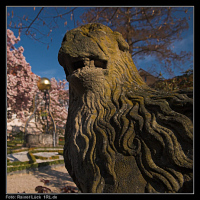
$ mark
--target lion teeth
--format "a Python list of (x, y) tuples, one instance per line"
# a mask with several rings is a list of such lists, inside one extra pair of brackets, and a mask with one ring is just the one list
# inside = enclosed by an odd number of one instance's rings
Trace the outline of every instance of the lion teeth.
[(70, 74), (76, 73), (80, 73), (83, 69), (87, 69), (88, 70), (90, 68), (94, 69), (94, 68), (99, 70), (98, 68), (106, 69), (107, 67), (107, 61), (103, 60), (95, 59), (91, 59), (90, 61), (90, 58), (83, 58), (75, 62), (74, 63), (73, 61), (69, 67), (69, 71), (71, 72)]
[(90, 62), (90, 59), (88, 58), (84, 58), (83, 62), (84, 64), (84, 66), (89, 66)]
[(90, 67), (95, 67), (94, 62), (94, 60), (91, 60), (90, 63)]

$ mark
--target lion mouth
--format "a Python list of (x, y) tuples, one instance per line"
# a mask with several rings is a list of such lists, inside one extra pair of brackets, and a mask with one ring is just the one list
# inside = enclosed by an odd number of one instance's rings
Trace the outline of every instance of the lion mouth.
[(107, 69), (107, 62), (108, 61), (104, 60), (89, 58), (81, 58), (81, 59), (70, 62), (68, 62), (67, 66), (66, 64), (65, 70), (67, 75), (71, 75), (77, 73), (78, 73), (83, 70), (99, 68), (103, 69)]

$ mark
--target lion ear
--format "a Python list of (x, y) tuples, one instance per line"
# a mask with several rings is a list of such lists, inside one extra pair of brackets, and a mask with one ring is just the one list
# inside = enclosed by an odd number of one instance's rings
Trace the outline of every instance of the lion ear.
[(128, 43), (127, 43), (119, 32), (114, 32), (116, 39), (118, 43), (119, 49), (122, 51), (128, 51), (129, 50), (129, 46)]

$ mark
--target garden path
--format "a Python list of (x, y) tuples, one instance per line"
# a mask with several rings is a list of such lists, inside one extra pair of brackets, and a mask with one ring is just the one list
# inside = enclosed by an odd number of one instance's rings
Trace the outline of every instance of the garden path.
[[(7, 178), (7, 193), (24, 193), (22, 192), (29, 193), (37, 193), (34, 189), (38, 186), (43, 186), (47, 187), (51, 189), (52, 193), (59, 193), (62, 191), (59, 189), (68, 186), (75, 187), (76, 191), (78, 189), (68, 173), (63, 163), (63, 166), (58, 166), (50, 167), (48, 166), (29, 173), (27, 174), (18, 174), (8, 175)], [(48, 185), (44, 185), (44, 183), (40, 181), (42, 179), (49, 180), (49, 184)]]

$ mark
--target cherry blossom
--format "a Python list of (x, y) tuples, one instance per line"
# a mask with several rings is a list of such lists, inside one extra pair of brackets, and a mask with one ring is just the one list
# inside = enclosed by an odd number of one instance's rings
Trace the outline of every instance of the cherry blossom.
[[(25, 112), (30, 114), (30, 110), (33, 106), (33, 101), (34, 97), (39, 90), (37, 86), (37, 82), (40, 77), (32, 72), (30, 64), (26, 60), (23, 54), (24, 50), (24, 47), (15, 48), (15, 44), (21, 40), (19, 36), (16, 38), (11, 30), (7, 29), (7, 108), (11, 109), (13, 113), (15, 113), (17, 118), (21, 120), (24, 124), (28, 116), (25, 116)], [(50, 110), (52, 113), (57, 126), (62, 128), (65, 125), (67, 117), (67, 112), (68, 92), (65, 88), (67, 82), (66, 80), (58, 81), (57, 82), (55, 78), (51, 78), (51, 88), (49, 92), (51, 100), (50, 103)], [(40, 98), (42, 98), (42, 92), (40, 92)]]

